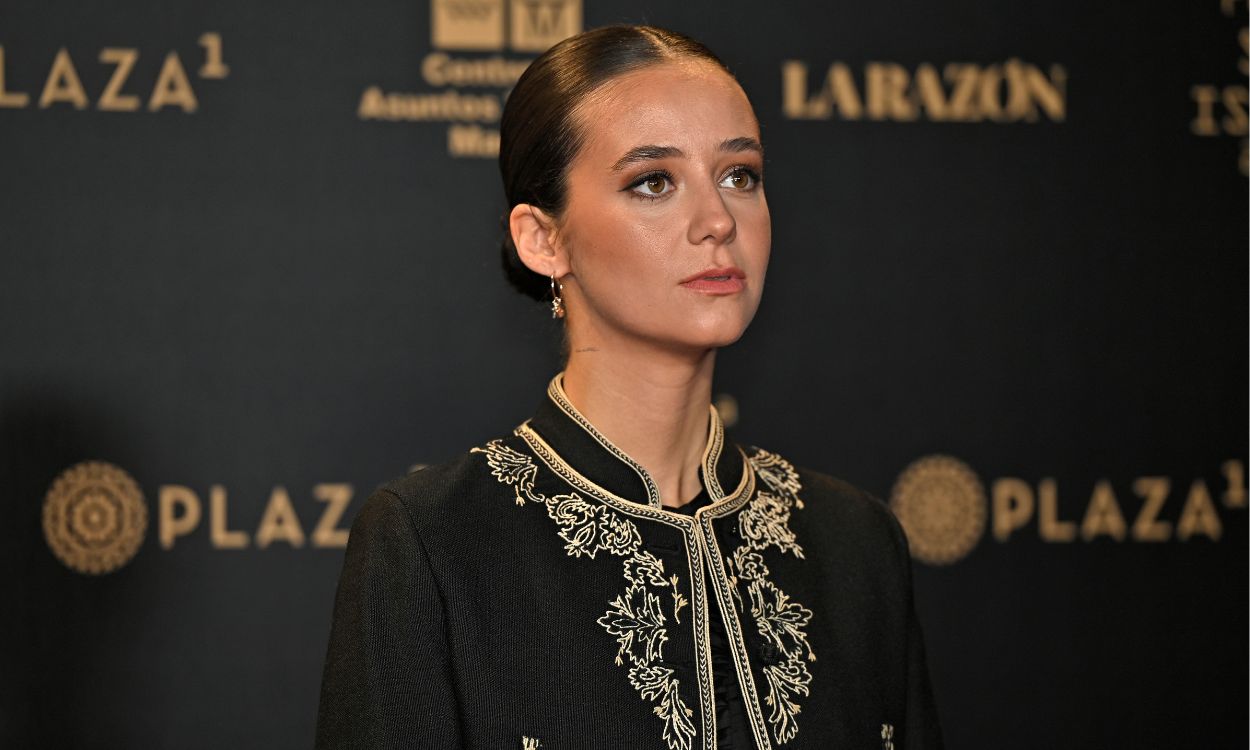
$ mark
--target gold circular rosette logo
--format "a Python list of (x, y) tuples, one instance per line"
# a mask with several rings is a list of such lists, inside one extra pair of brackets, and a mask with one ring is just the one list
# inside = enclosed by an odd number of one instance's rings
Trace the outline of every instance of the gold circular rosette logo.
[(987, 501), (983, 485), (975, 473), (963, 462), (949, 456), (933, 455), (919, 459), (908, 466), (899, 476), (892, 489), (890, 503), (906, 534), (913, 558), (932, 565), (944, 565), (954, 563), (969, 554), (979, 541), (985, 531), (987, 519)]
[(43, 511), (43, 528), (48, 545), (57, 558), (71, 569), (83, 573), (97, 575), (111, 572), (127, 564), (138, 551), (147, 529), (147, 509), (139, 486), (125, 471), (108, 463), (89, 461), (72, 466), (55, 479), (46, 496)]

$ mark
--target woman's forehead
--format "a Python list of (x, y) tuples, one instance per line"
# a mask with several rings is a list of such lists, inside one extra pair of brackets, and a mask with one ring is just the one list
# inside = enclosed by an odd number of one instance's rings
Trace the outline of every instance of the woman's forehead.
[(749, 101), (736, 81), (722, 69), (704, 61), (681, 61), (651, 66), (615, 78), (589, 94), (578, 109), (577, 116), (583, 140), (583, 151), (623, 151), (642, 144), (676, 145), (684, 149), (715, 149), (728, 139), (759, 136), (758, 124)]

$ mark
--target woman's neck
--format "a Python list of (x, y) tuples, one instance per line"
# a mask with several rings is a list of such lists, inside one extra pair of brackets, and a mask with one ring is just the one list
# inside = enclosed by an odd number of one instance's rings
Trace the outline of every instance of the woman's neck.
[(622, 345), (572, 350), (563, 376), (564, 390), (572, 403), (606, 438), (645, 468), (657, 485), (664, 505), (674, 507), (685, 505), (701, 491), (700, 467), (706, 443), (715, 349), (696, 355), (659, 352), (649, 348)]

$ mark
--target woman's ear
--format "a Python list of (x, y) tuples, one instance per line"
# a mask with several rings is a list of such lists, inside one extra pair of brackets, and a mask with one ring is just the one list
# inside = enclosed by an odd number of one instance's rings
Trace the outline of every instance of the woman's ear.
[(558, 279), (568, 273), (569, 268), (566, 254), (557, 238), (556, 225), (553, 219), (540, 209), (530, 204), (518, 204), (511, 211), (509, 217), (509, 229), (520, 260), (532, 271), (545, 277), (554, 276)]

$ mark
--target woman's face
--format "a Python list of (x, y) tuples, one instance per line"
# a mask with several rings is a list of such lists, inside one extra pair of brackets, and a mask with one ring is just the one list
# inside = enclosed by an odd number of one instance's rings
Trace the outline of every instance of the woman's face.
[(763, 161), (758, 125), (751, 106), (740, 86), (727, 73), (705, 62), (682, 61), (649, 67), (610, 81), (588, 97), (576, 114), (584, 140), (567, 173), (567, 203), (556, 229), (557, 244), (566, 252), (569, 272), (561, 281), (569, 309), (570, 342), (574, 349), (622, 337), (672, 348), (700, 350), (730, 344), (741, 336), (759, 305), (770, 250), (771, 224), (762, 182)]

